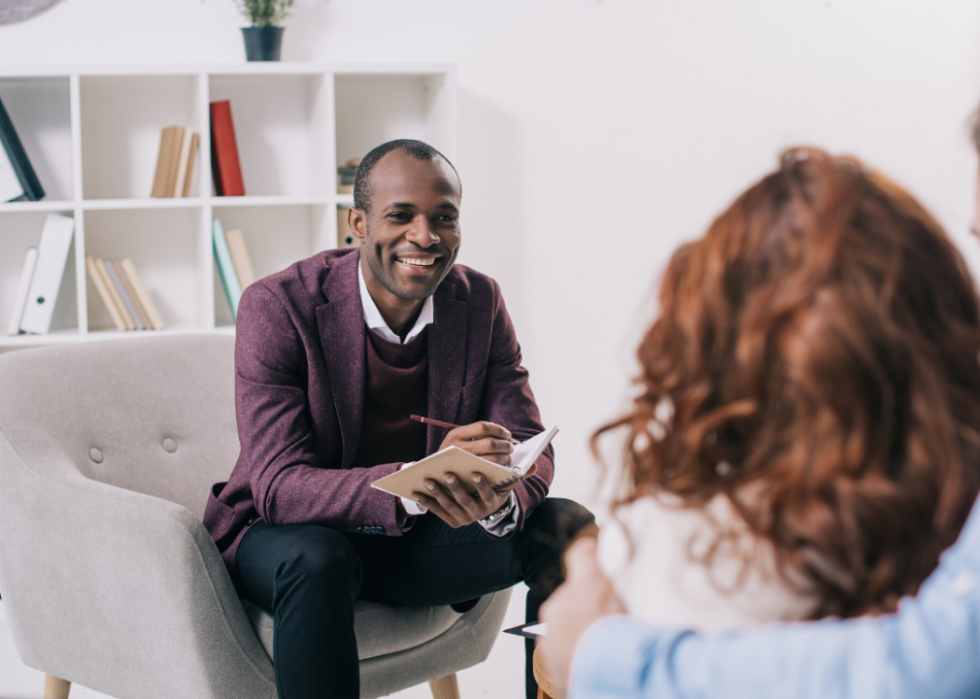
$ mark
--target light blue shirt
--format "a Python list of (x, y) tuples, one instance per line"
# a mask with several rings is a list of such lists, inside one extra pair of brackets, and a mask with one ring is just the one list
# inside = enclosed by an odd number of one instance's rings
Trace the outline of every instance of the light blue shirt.
[(747, 697), (754, 699), (852, 699), (903, 698), (955, 699), (980, 697), (980, 505), (978, 501), (957, 543), (944, 554), (940, 564), (913, 599), (904, 599), (897, 613), (886, 617), (766, 626), (756, 630), (719, 632), (701, 635), (683, 631), (661, 629), (624, 617), (613, 617), (593, 625), (579, 644), (573, 665), (569, 699), (653, 698), (662, 699), (695, 699)]

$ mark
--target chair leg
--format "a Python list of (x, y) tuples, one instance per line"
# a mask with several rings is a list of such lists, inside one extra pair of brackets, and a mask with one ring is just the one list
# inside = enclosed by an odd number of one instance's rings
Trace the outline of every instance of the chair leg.
[(454, 673), (428, 682), (433, 695), (433, 699), (460, 699), (459, 689), (456, 674)]
[(43, 699), (68, 699), (72, 682), (70, 682), (45, 673)]

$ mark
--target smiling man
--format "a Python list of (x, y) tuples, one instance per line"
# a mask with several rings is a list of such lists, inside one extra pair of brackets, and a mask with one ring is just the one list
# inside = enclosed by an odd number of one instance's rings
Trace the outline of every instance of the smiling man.
[[(449, 474), (444, 482), (426, 482), (427, 491), (408, 501), (371, 488), (371, 483), (451, 444), (494, 462), (509, 464), (513, 438), (521, 442), (543, 430), (514, 331), (496, 282), (455, 262), (460, 244), (461, 183), (453, 166), (438, 151), (419, 141), (392, 141), (367, 154), (358, 171), (349, 223), (361, 242), (360, 248), (322, 252), (247, 287), (238, 310), (236, 351), (236, 404), (241, 454), (228, 482), (213, 486), (204, 519), (241, 593), (274, 615), (276, 681), (279, 698), (359, 697), (359, 674), (352, 610), (355, 598), (407, 605), (452, 605), (458, 612), (471, 608), (482, 595), (527, 582), (527, 620), (535, 621), (541, 603), (561, 581), (561, 546), (592, 521), (592, 514), (572, 501), (545, 498), (554, 472), (551, 448), (539, 458), (535, 475), (506, 491), (494, 491), (478, 474), (466, 484)], [(412, 421), (413, 413), (462, 426), (449, 430)], [(536, 693), (527, 658), (527, 693)]]

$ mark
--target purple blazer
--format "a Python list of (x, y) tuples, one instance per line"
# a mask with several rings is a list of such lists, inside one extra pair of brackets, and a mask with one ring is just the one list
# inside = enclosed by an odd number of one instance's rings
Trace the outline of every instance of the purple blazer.
[[(235, 357), (237, 418), (241, 452), (228, 482), (212, 486), (203, 521), (233, 576), (238, 545), (247, 528), (258, 519), (272, 525), (303, 523), (321, 524), (338, 530), (355, 531), (358, 526), (380, 526), (387, 535), (399, 536), (410, 527), (414, 517), (399, 527), (395, 496), (371, 488), (370, 483), (399, 469), (399, 462), (352, 469), (361, 431), (365, 391), (366, 331), (357, 277), (358, 249), (323, 251), (247, 287), (238, 308)], [(456, 264), (434, 293), (434, 321), (428, 328), (428, 416), (460, 425), (486, 419), (506, 427), (521, 441), (543, 430), (513, 327), (497, 284), (491, 278)], [(516, 487), (523, 520), (546, 495), (553, 476), (553, 451), (549, 448), (539, 460), (537, 473)], [(448, 429), (428, 426), (427, 454), (437, 451)]]

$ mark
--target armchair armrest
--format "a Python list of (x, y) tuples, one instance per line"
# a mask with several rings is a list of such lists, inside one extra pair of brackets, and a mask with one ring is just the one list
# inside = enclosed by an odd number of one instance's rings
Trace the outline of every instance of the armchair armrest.
[(114, 696), (239, 698), (275, 696), (273, 667), (251, 628), (215, 546), (201, 523), (184, 506), (85, 478), (66, 454), (42, 434), (21, 430), (0, 432), (0, 585), (16, 647), (23, 661), (32, 667)]

